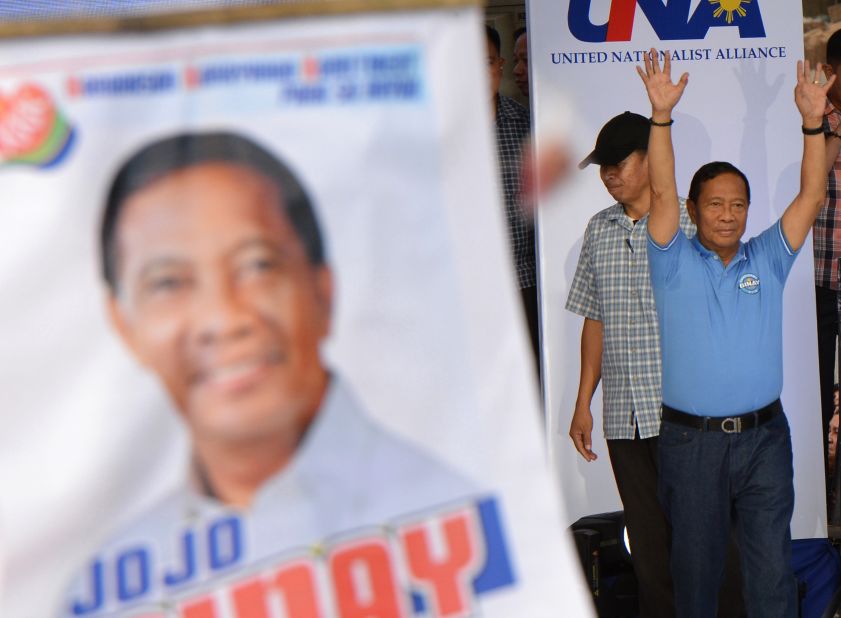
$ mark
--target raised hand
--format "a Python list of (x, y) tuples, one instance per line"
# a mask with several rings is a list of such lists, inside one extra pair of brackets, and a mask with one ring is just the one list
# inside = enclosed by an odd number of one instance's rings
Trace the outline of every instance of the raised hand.
[(636, 68), (646, 88), (647, 93), (652, 106), (652, 115), (662, 114), (669, 115), (680, 99), (688, 82), (688, 73), (684, 73), (676, 83), (672, 82), (671, 76), (670, 55), (666, 51), (662, 71), (660, 67), (657, 50), (653, 48), (644, 56), (645, 70), (638, 66)]
[(817, 63), (814, 73), (810, 69), (810, 64), (807, 60), (797, 62), (797, 84), (794, 91), (795, 102), (806, 126), (808, 121), (810, 128), (819, 125), (822, 120), (826, 103), (827, 93), (836, 78), (835, 74), (824, 84), (820, 85), (821, 63)]

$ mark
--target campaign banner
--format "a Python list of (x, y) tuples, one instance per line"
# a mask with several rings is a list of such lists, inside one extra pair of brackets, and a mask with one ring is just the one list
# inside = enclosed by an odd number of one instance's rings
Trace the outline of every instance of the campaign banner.
[[(540, 143), (543, 127), (556, 122), (557, 99), (564, 99), (574, 108), (576, 121), (570, 124), (569, 141), (575, 163), (592, 151), (599, 129), (611, 118), (627, 110), (649, 117), (651, 108), (635, 67), (642, 66), (643, 53), (653, 47), (669, 54), (673, 77), (689, 72), (689, 85), (675, 112), (673, 130), (679, 195), (686, 196), (693, 172), (708, 161), (729, 161), (745, 172), (751, 184), (751, 202), (745, 239), (752, 237), (777, 220), (798, 192), (802, 141), (800, 117), (793, 102), (796, 63), (803, 55), (801, 7), (799, 3), (738, 0), (731, 2), (715, 0), (567, 0), (560, 2), (532, 0), (529, 5), (530, 42), (534, 87), (535, 132)], [(561, 485), (572, 521), (583, 515), (621, 508), (603, 439), (600, 389), (593, 400), (593, 448), (600, 458), (589, 465), (576, 452), (567, 434), (577, 394), (582, 318), (563, 309), (577, 263), (584, 230), (590, 217), (614, 203), (600, 180), (597, 165), (572, 172), (567, 185), (548, 199), (542, 212), (540, 237), (546, 376), (546, 407), (550, 411), (554, 464), (562, 477)], [(784, 385), (782, 401), (792, 429), (796, 502), (792, 528), (794, 538), (826, 536), (826, 524), (820, 418), (811, 237), (802, 248), (786, 284), (784, 314)]]
[(129, 32), (0, 41), (0, 179), (4, 225), (0, 226), (2, 421), (0, 529), (3, 616), (285, 617), (554, 616), (561, 605), (576, 616), (590, 615), (591, 606), (546, 463), (537, 390), (506, 241), (486, 98), (481, 13), (473, 6)]

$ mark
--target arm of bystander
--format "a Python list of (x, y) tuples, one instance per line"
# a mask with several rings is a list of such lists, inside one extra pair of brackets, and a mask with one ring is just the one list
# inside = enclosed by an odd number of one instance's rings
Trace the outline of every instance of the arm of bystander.
[(581, 367), (578, 394), (569, 433), (578, 452), (588, 461), (593, 461), (597, 459), (597, 455), (592, 451), (592, 438), (593, 420), (590, 406), (593, 395), (601, 379), (601, 368), (603, 348), (603, 325), (601, 321), (589, 318), (585, 318), (581, 336)]

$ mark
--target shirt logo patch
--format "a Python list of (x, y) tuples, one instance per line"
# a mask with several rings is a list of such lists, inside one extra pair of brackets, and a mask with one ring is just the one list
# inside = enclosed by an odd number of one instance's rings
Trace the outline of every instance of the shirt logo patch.
[(742, 276), (739, 281), (739, 290), (748, 294), (755, 294), (759, 292), (760, 282), (757, 276), (749, 273)]

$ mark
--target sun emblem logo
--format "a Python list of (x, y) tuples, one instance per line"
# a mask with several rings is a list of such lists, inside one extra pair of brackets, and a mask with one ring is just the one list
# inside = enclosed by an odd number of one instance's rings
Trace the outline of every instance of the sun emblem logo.
[(733, 14), (736, 13), (742, 18), (747, 14), (744, 8), (742, 8), (742, 4), (747, 4), (751, 2), (751, 0), (709, 0), (710, 4), (714, 5), (718, 5), (713, 14), (713, 17), (718, 18), (724, 13), (726, 13), (726, 22), (730, 25), (733, 21)]

